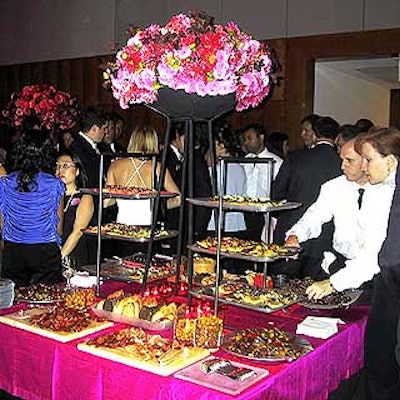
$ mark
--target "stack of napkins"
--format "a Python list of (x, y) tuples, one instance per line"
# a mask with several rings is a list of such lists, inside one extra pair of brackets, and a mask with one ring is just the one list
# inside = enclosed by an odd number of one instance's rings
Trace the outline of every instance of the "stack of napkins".
[(338, 318), (325, 317), (307, 316), (304, 320), (297, 325), (296, 333), (306, 335), (312, 337), (326, 339), (338, 332), (338, 324), (345, 324), (342, 320)]
[(71, 285), (77, 287), (88, 288), (92, 287), (96, 285), (96, 276), (92, 276), (87, 272), (83, 272), (77, 271), (71, 278)]

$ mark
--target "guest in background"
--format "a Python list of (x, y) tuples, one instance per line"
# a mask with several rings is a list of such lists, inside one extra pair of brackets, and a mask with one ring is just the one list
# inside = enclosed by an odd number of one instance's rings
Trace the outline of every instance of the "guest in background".
[(62, 180), (66, 185), (66, 189), (64, 197), (64, 223), (62, 237), (62, 244), (61, 253), (62, 257), (68, 257), (75, 262), (73, 263), (78, 267), (89, 264), (94, 263), (96, 254), (95, 249), (83, 234), (82, 230), (86, 228), (91, 224), (96, 224), (97, 221), (93, 221), (94, 209), (93, 197), (91, 195), (83, 194), (78, 190), (87, 186), (87, 179), (81, 169), (80, 165), (71, 153), (67, 152), (63, 152), (58, 155), (56, 166), (56, 176)]
[(103, 114), (97, 110), (92, 108), (82, 113), (80, 123), (81, 130), (77, 135), (70, 148), (71, 152), (78, 161), (88, 179), (88, 187), (99, 188), (99, 168), (100, 152), (97, 146), (103, 139), (106, 126), (106, 120)]
[(118, 144), (121, 148), (117, 151), (125, 151), (125, 147), (120, 144), (120, 141), (124, 134), (125, 123), (124, 119), (117, 113), (115, 111), (112, 115), (113, 117), (115, 128), (114, 142)]
[(361, 132), (368, 132), (370, 129), (374, 127), (374, 123), (370, 120), (365, 118), (360, 118), (360, 119), (356, 121), (355, 125), (359, 128)]
[(49, 132), (34, 129), (22, 133), (19, 141), (15, 143), (12, 153), (12, 173), (0, 178), (0, 208), (3, 224), (4, 253), (3, 258), (3, 277), (13, 280), (17, 286), (24, 286), (37, 283), (56, 283), (62, 281), (61, 268), (61, 255), (60, 251), (63, 216), (65, 184), (53, 175), (55, 158)]
[[(243, 129), (243, 145), (247, 153), (245, 157), (254, 159), (259, 158), (269, 158), (274, 160), (274, 164), (258, 163), (254, 163), (244, 164), (246, 176), (246, 194), (251, 197), (270, 197), (270, 188), (272, 183), (270, 173), (271, 164), (273, 169), (273, 178), (276, 177), (283, 161), (280, 157), (274, 154), (267, 149), (264, 144), (264, 140), (266, 135), (264, 127), (259, 124), (250, 124)], [(261, 235), (264, 225), (264, 216), (259, 213), (246, 213), (245, 216), (247, 229), (248, 239), (257, 241), (261, 241)]]
[[(111, 154), (124, 151), (122, 147), (116, 140), (116, 128), (115, 121), (112, 114), (105, 114), (106, 121), (106, 125), (104, 131), (104, 135), (102, 141), (98, 146), (101, 153), (107, 153)], [(109, 162), (107, 166), (108, 169)]]
[(282, 132), (272, 132), (272, 133), (268, 135), (266, 142), (266, 146), (269, 151), (283, 159), (287, 157), (289, 150), (289, 137), (286, 133)]
[[(112, 163), (108, 171), (106, 185), (120, 185), (126, 187), (134, 187), (154, 189), (157, 185), (153, 178), (160, 178), (161, 166), (159, 162), (154, 166), (152, 159), (147, 157), (132, 157), (118, 159)], [(117, 222), (132, 225), (143, 225), (147, 226), (151, 225), (152, 219), (151, 199), (132, 200), (120, 199), (107, 199), (104, 203), (105, 207), (111, 206), (116, 202), (118, 206)], [(154, 155), (158, 153), (159, 149), (157, 132), (153, 127), (147, 126), (137, 126), (132, 133), (127, 149), (129, 153), (140, 153), (144, 155)], [(173, 180), (168, 170), (166, 169), (163, 187), (167, 191), (179, 193), (179, 189)], [(167, 207), (172, 208), (179, 207), (180, 203), (180, 196), (178, 196), (167, 200)], [(127, 252), (126, 246), (120, 245), (120, 252)], [(156, 177), (153, 176), (154, 167), (156, 172)]]
[(313, 147), (316, 144), (317, 140), (317, 136), (315, 131), (314, 130), (313, 126), (320, 117), (319, 115), (315, 114), (311, 114), (306, 116), (300, 121), (301, 127), (301, 140), (302, 138), (304, 144), (304, 148), (308, 149)]

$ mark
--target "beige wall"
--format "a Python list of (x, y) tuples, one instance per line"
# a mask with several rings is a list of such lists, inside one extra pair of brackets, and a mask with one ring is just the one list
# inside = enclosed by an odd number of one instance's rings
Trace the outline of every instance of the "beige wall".
[(6, 65), (40, 61), (86, 57), (111, 53), (111, 43), (115, 42), (123, 44), (126, 39), (124, 32), (128, 25), (145, 26), (151, 23), (165, 23), (174, 13), (196, 9), (201, 9), (214, 16), (217, 22), (224, 23), (233, 19), (240, 27), (259, 39), (267, 39), (392, 28), (400, 27), (400, 0), (201, 0), (28, 0), (0, 0), (0, 65)]
[(385, 126), (389, 126), (390, 100), (390, 89), (372, 82), (367, 81), (341, 72), (324, 65), (316, 63), (315, 70), (314, 112), (321, 115), (329, 115), (336, 119), (340, 124), (350, 123), (354, 123), (360, 118), (367, 118), (372, 120), (376, 125)]

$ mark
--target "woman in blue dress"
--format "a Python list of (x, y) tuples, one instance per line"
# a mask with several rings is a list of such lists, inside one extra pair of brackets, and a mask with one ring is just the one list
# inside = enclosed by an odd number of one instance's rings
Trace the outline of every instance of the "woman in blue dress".
[(61, 268), (61, 254), (60, 249), (63, 218), (63, 197), (65, 190), (65, 184), (53, 174), (55, 166), (54, 148), (51, 143), (49, 132), (36, 129), (31, 129), (24, 132), (19, 140), (14, 146), (12, 153), (12, 168), (13, 172), (0, 178), (0, 211), (2, 219), (4, 247), (2, 277), (12, 279), (17, 286), (25, 286), (38, 283), (46, 283), (50, 284), (62, 281)]

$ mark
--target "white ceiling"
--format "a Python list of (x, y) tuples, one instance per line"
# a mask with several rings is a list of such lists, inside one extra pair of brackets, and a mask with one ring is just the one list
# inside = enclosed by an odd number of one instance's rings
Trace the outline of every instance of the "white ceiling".
[(400, 59), (397, 55), (396, 57), (363, 59), (329, 60), (318, 60), (316, 61), (328, 67), (339, 71), (342, 73), (346, 74), (375, 83), (390, 89), (400, 89)]

